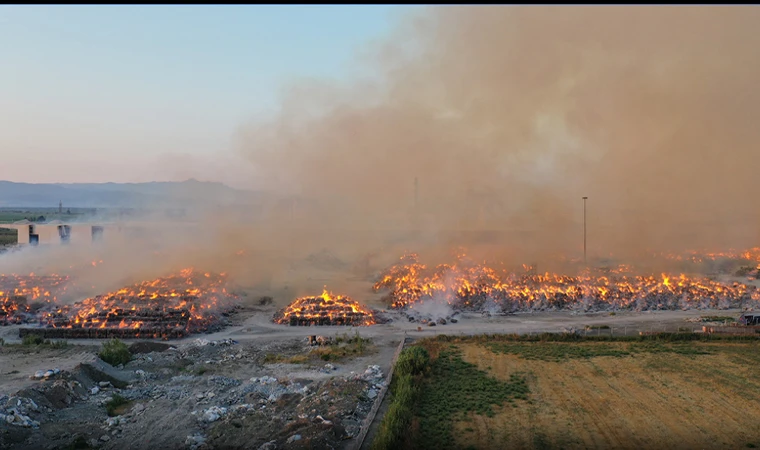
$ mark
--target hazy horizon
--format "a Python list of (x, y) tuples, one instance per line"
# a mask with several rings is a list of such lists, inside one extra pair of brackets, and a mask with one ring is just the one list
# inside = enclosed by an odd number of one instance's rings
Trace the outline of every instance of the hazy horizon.
[(257, 116), (276, 113), (282, 92), (295, 80), (327, 78), (341, 80), (353, 71), (351, 63), (363, 46), (390, 32), (393, 15), (406, 7), (374, 5), (366, 6), (144, 6), (0, 5), (0, 47), (6, 69), (0, 75), (0, 86), (5, 86), (0, 116), (6, 128), (0, 137), (3, 162), (0, 166), (0, 180), (35, 183), (184, 181), (189, 178), (222, 182), (238, 189), (251, 186), (250, 164), (234, 149), (236, 131)]

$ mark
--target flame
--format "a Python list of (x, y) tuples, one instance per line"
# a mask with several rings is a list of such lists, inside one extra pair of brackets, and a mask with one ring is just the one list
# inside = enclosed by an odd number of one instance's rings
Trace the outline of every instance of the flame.
[(9, 322), (14, 323), (20, 323), (31, 320), (34, 310), (42, 308), (55, 303), (58, 296), (64, 293), (69, 282), (69, 277), (56, 275), (38, 276), (32, 273), (28, 276), (20, 275), (0, 275), (0, 324)]
[(676, 276), (664, 274), (660, 277), (627, 275), (628, 266), (602, 271), (587, 270), (577, 276), (570, 276), (550, 273), (534, 274), (528, 272), (529, 266), (524, 266), (525, 273), (520, 274), (510, 273), (505, 270), (498, 271), (484, 264), (477, 264), (461, 259), (454, 264), (442, 264), (431, 270), (418, 262), (417, 254), (403, 255), (401, 261), (385, 271), (373, 287), (374, 291), (387, 291), (390, 305), (394, 308), (409, 307), (426, 298), (438, 298), (462, 309), (476, 309), (491, 301), (512, 310), (529, 310), (544, 307), (565, 308), (583, 302), (621, 308), (674, 308), (687, 305), (716, 308), (725, 303), (734, 304), (748, 299), (760, 300), (760, 295), (755, 288), (738, 283), (726, 284), (706, 278), (690, 277), (684, 274)]
[(375, 323), (374, 315), (370, 310), (363, 307), (347, 296), (335, 295), (327, 291), (325, 286), (321, 295), (314, 297), (303, 297), (296, 300), (275, 315), (274, 323), (298, 325), (371, 325)]
[(104, 328), (145, 329), (146, 336), (159, 329), (183, 329), (189, 332), (204, 331), (219, 319), (214, 312), (228, 308), (234, 298), (225, 289), (226, 277), (209, 273), (199, 273), (188, 267), (177, 274), (144, 282), (109, 293), (93, 297), (71, 305), (62, 306), (42, 318), (47, 325), (58, 328)]

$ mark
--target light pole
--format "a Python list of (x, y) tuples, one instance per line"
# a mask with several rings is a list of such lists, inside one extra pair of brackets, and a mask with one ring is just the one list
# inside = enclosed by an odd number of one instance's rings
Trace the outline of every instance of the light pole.
[(584, 264), (588, 263), (587, 262), (587, 249), (586, 226), (586, 201), (589, 197), (585, 196), (583, 198), (582, 196), (583, 202), (583, 244), (584, 260)]

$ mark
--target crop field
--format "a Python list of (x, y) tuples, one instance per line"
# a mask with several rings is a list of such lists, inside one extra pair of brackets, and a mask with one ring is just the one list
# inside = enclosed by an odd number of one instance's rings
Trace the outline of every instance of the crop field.
[(13, 229), (0, 228), (0, 246), (14, 244), (18, 241), (18, 237), (17, 230)]
[(430, 356), (427, 367), (418, 378), (406, 435), (399, 438), (398, 448), (496, 449), (501, 448), (636, 448), (754, 448), (760, 445), (760, 373), (760, 340), (671, 341), (650, 339), (609, 339), (601, 341), (579, 340), (575, 342), (535, 341), (506, 337), (440, 338), (423, 340), (414, 346), (424, 347)]

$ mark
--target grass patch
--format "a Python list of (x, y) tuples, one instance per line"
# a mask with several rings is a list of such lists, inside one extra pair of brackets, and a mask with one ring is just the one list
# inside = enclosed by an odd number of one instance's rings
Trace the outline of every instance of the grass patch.
[(114, 394), (114, 396), (105, 404), (107, 413), (109, 417), (117, 416), (123, 414), (128, 410), (131, 405), (130, 401), (124, 397), (118, 394)]
[(709, 354), (711, 352), (689, 343), (667, 344), (656, 342), (640, 342), (616, 344), (598, 343), (552, 343), (530, 342), (496, 342), (483, 345), (495, 354), (511, 354), (527, 360), (558, 361), (573, 359), (585, 359), (599, 357), (624, 357), (644, 353), (671, 353), (683, 355), (700, 355)]
[(374, 349), (371, 338), (362, 338), (357, 331), (354, 335), (345, 334), (336, 336), (329, 345), (314, 348), (305, 354), (300, 354), (292, 356), (287, 356), (279, 354), (268, 353), (264, 356), (263, 363), (266, 364), (283, 363), (288, 364), (303, 364), (321, 361), (329, 362), (334, 361), (339, 361), (348, 358), (361, 356), (372, 353)]
[(31, 347), (41, 347), (55, 349), (60, 349), (67, 348), (68, 344), (65, 340), (56, 341), (52, 341), (48, 339), (45, 339), (40, 336), (36, 335), (26, 335), (22, 340), (22, 346)]
[(498, 407), (509, 403), (514, 404), (515, 400), (527, 400), (530, 392), (525, 374), (512, 373), (507, 381), (502, 381), (492, 377), (472, 364), (463, 360), (459, 349), (454, 346), (440, 350), (437, 358), (430, 364), (430, 373), (421, 390), (417, 414), (419, 425), (414, 448), (426, 449), (454, 448), (453, 422), (465, 419), (470, 413), (490, 417), (495, 415), (494, 407)]
[(98, 355), (102, 360), (113, 366), (117, 366), (122, 364), (126, 364), (131, 360), (132, 356), (127, 345), (118, 339), (113, 339), (103, 343), (101, 350)]
[(418, 346), (404, 348), (396, 363), (394, 370), (395, 375), (390, 388), (391, 400), (388, 410), (384, 416), (371, 446), (372, 450), (389, 450), (399, 448), (408, 434), (408, 430), (413, 420), (415, 407), (418, 402), (423, 374), (428, 367), (429, 355), (426, 349)]
[(719, 316), (715, 315), (717, 316), (701, 316), (700, 318), (702, 322), (712, 322), (729, 323), (737, 321), (734, 317), (730, 316)]
[(587, 330), (609, 330), (611, 326), (607, 325), (586, 325), (585, 328)]

